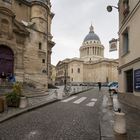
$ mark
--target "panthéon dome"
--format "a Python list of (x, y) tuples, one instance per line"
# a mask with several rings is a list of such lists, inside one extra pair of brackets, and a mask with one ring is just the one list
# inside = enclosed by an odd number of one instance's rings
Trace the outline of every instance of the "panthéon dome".
[(100, 39), (97, 34), (94, 33), (94, 29), (92, 25), (90, 26), (90, 30), (87, 36), (85, 37), (83, 42), (91, 41), (95, 40), (96, 41), (100, 41)]

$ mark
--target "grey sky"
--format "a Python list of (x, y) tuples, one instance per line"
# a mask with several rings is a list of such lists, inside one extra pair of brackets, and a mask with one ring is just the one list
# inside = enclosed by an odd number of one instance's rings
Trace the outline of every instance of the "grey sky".
[(106, 10), (106, 6), (108, 5), (112, 5), (117, 6), (117, 4), (118, 0), (52, 0), (52, 10), (55, 14), (55, 15), (52, 22), (52, 33), (54, 37), (53, 40), (54, 40), (56, 44), (52, 50), (52, 64), (56, 65), (58, 61), (68, 58), (79, 57), (79, 49), (86, 35), (88, 34), (91, 23), (94, 27), (94, 29), (95, 33), (99, 36), (102, 43), (105, 47), (105, 57), (112, 58), (117, 58), (117, 52), (109, 52), (109, 43), (107, 42), (113, 38), (118, 38), (118, 13), (117, 9), (112, 9), (114, 10), (110, 13), (109, 14)]

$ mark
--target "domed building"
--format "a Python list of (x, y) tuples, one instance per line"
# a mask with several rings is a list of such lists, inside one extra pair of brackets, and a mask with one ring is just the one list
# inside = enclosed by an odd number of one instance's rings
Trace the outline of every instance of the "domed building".
[[(88, 34), (84, 39), (82, 45), (79, 50), (80, 52), (80, 58), (64, 59), (66, 60), (61, 61), (60, 60), (56, 66), (56, 83), (61, 85), (64, 84), (65, 78), (66, 77), (67, 78), (67, 82), (70, 82), (74, 84), (90, 84), (99, 82), (106, 83), (113, 81), (118, 81), (118, 73), (117, 69), (118, 65), (118, 60), (114, 59), (112, 59), (104, 58), (104, 51), (105, 47), (101, 44), (101, 41), (99, 37), (94, 31), (94, 29), (92, 25), (90, 26), (90, 30)], [(67, 71), (66, 72), (66, 73), (63, 72)]]
[(81, 60), (88, 61), (93, 61), (101, 59), (104, 57), (104, 47), (101, 43), (100, 39), (97, 34), (95, 34), (93, 26), (91, 24), (90, 28), (90, 32), (89, 30), (88, 36), (87, 34), (86, 37), (85, 37), (81, 47), (80, 48), (80, 56)]

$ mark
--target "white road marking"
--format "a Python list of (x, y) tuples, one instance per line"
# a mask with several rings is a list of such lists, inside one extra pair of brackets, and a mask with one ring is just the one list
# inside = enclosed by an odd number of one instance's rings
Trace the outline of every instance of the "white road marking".
[(74, 102), (72, 103), (78, 104), (84, 101), (87, 97), (81, 97), (81, 98), (77, 100)]
[(93, 107), (95, 104), (95, 102), (91, 102), (85, 105), (88, 106)]
[(93, 98), (90, 100), (96, 102), (98, 100), (95, 98)]
[(78, 96), (73, 96), (69, 98), (61, 101), (62, 102), (67, 102), (76, 98)]

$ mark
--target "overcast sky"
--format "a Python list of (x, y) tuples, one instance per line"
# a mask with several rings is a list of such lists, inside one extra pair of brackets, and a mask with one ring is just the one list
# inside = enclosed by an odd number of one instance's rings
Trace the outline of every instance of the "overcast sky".
[(117, 9), (113, 9), (113, 10), (110, 14), (106, 9), (107, 5), (112, 5), (117, 6), (117, 4), (118, 0), (53, 0), (51, 1), (52, 5), (52, 10), (55, 14), (55, 15), (52, 21), (52, 29), (53, 41), (57, 44), (53, 47), (52, 52), (52, 64), (56, 65), (59, 61), (64, 59), (67, 58), (79, 57), (80, 56), (79, 49), (85, 37), (89, 32), (89, 28), (91, 24), (91, 22), (94, 27), (94, 30), (96, 34), (100, 37), (101, 43), (104, 45), (105, 49), (105, 57), (110, 58), (117, 58), (118, 56), (118, 52), (109, 52), (109, 41), (113, 38), (118, 38), (118, 13)]

